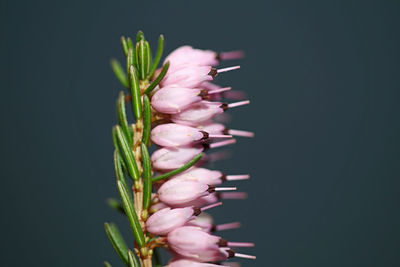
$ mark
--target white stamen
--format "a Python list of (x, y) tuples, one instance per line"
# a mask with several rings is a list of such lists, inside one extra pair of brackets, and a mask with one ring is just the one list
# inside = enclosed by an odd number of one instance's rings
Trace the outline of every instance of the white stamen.
[(217, 187), (214, 189), (216, 192), (221, 191), (234, 191), (238, 189), (235, 187)]
[(246, 254), (238, 253), (237, 254), (235, 251), (234, 256), (239, 258), (254, 259), (255, 261), (256, 257), (256, 256)]
[(228, 175), (226, 176), (226, 180), (229, 181), (242, 180), (249, 179), (250, 177), (250, 175), (246, 174), (244, 175)]
[(221, 88), (210, 90), (206, 93), (209, 95), (212, 94), (219, 93), (230, 90), (233, 88), (231, 87), (224, 87), (226, 88)]
[(215, 230), (218, 231), (233, 229), (238, 228), (241, 226), (240, 222), (231, 222), (233, 223), (229, 223), (217, 225), (215, 226)]
[(209, 147), (211, 148), (215, 148), (223, 146), (232, 144), (236, 143), (236, 139), (231, 139), (223, 141), (222, 141), (210, 144)]
[(235, 136), (250, 137), (254, 137), (254, 133), (249, 131), (237, 130), (233, 129), (229, 129), (228, 132), (230, 134)]
[(203, 211), (210, 209), (214, 207), (216, 207), (222, 205), (222, 202), (216, 202), (218, 203), (211, 204), (201, 208), (200, 210)]
[(220, 69), (217, 69), (217, 73), (221, 73), (226, 72), (233, 70), (239, 69), (241, 67), (239, 66), (233, 66), (231, 67), (224, 68)]
[(208, 137), (211, 138), (232, 138), (232, 135), (217, 134), (209, 134)]
[(250, 103), (250, 101), (248, 100), (244, 100), (246, 101), (242, 101), (228, 104), (228, 108), (231, 108), (240, 106), (245, 105)]
[(227, 245), (230, 247), (254, 247), (255, 245), (254, 243), (248, 242), (227, 242)]

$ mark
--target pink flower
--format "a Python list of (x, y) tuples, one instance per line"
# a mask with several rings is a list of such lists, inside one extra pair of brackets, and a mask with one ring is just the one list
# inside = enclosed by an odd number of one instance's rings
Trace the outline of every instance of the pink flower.
[(230, 87), (222, 88), (217, 89), (208, 91), (203, 89), (189, 88), (175, 86), (171, 85), (162, 88), (155, 93), (152, 98), (151, 103), (152, 107), (159, 112), (167, 114), (176, 114), (187, 108), (191, 105), (204, 99), (210, 98), (210, 95), (216, 94), (227, 91), (231, 89)]
[(173, 176), (173, 178), (171, 179), (190, 180), (197, 181), (203, 183), (211, 185), (218, 185), (222, 183), (223, 181), (240, 180), (248, 179), (250, 175), (225, 175), (219, 171), (213, 170), (211, 170), (204, 168), (193, 167), (188, 170), (180, 174)]
[(149, 217), (146, 223), (146, 227), (147, 231), (155, 235), (166, 235), (171, 231), (175, 229), (184, 225), (190, 221), (193, 220), (205, 210), (218, 206), (223, 203), (219, 202), (202, 208), (194, 207), (176, 208), (172, 209), (168, 207), (158, 211)]
[(248, 100), (229, 104), (219, 102), (201, 101), (192, 105), (185, 110), (177, 114), (173, 114), (171, 117), (171, 120), (176, 123), (192, 126), (196, 126), (203, 123), (203, 124), (211, 119), (212, 117), (225, 111), (226, 109), (248, 104), (250, 103)]
[(223, 266), (228, 267), (224, 265), (219, 265), (207, 263), (203, 263), (191, 260), (185, 259), (175, 259), (171, 261), (166, 267), (225, 267)]
[(199, 129), (207, 132), (211, 134), (227, 134), (235, 136), (250, 137), (254, 137), (254, 133), (252, 132), (247, 131), (230, 129), (226, 128), (223, 124), (210, 121), (207, 121), (207, 122), (196, 127)]
[(196, 141), (205, 140), (209, 138), (228, 138), (233, 137), (229, 135), (215, 134), (210, 134), (204, 131), (201, 131), (195, 128), (178, 124), (172, 123), (167, 124), (162, 124), (155, 127), (151, 132), (151, 138), (153, 142), (159, 145), (169, 147), (174, 147), (188, 145)]
[(187, 67), (171, 72), (169, 71), (161, 83), (161, 87), (169, 86), (174, 85), (181, 87), (190, 88), (196, 88), (202, 84), (203, 82), (210, 81), (216, 76), (220, 73), (229, 71), (240, 68), (239, 66), (230, 67), (222, 69), (216, 69), (210, 66), (187, 66)]
[(192, 220), (188, 221), (185, 225), (187, 226), (191, 226), (200, 227), (203, 231), (208, 232), (219, 231), (233, 229), (238, 228), (242, 225), (238, 222), (234, 222), (216, 225), (214, 224), (212, 216), (206, 213), (201, 213), (196, 217)]
[(198, 154), (202, 152), (208, 148), (214, 148), (232, 144), (233, 144), (237, 141), (234, 139), (229, 139), (223, 141), (207, 144), (191, 146), (173, 147), (165, 147), (157, 150), (152, 154), (151, 159), (152, 165), (155, 169), (165, 171), (175, 169), (181, 167), (192, 159)]
[(223, 191), (236, 190), (236, 187), (213, 187), (209, 185), (195, 181), (187, 180), (189, 181), (171, 179), (163, 184), (158, 190), (158, 196), (161, 201), (170, 206), (180, 205), (180, 207), (184, 206), (201, 197), (217, 191)]
[(167, 237), (167, 241), (170, 248), (175, 252), (184, 257), (191, 258), (201, 261), (213, 261), (224, 260), (229, 257), (229, 248), (226, 250), (219, 248), (225, 248), (230, 246), (245, 247), (253, 247), (254, 243), (236, 242), (228, 242), (220, 237), (208, 234), (197, 227), (187, 226), (182, 226), (170, 232)]

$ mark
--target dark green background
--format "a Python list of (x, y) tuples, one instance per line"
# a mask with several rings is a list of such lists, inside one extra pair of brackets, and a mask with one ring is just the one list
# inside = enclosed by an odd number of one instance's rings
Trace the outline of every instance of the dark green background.
[(213, 211), (220, 223), (240, 219), (244, 224), (243, 229), (220, 233), (234, 241), (255, 241), (257, 248), (242, 250), (259, 256), (256, 262), (244, 261), (246, 266), (400, 266), (399, 195), (400, 191), (399, 56), (399, 1), (144, 1), (54, 1), (1, 1), (0, 15), (1, 27), (0, 59), (1, 103), (1, 266), (101, 266), (102, 260), (109, 260), (116, 266), (121, 266), (103, 232), (103, 222), (111, 220), (119, 223), (126, 236), (130, 236), (126, 221), (105, 206), (104, 199), (117, 195), (114, 184), (110, 128), (115, 123), (114, 104), (120, 87), (109, 69), (109, 59), (114, 56), (121, 58), (119, 38), (122, 34), (133, 35), (141, 28), (153, 45), (159, 33), (165, 34), (167, 52), (183, 44), (220, 51), (238, 49), (247, 51), (241, 70), (223, 75), (216, 81), (246, 91), (253, 104), (232, 111), (232, 128), (247, 129), (256, 131), (256, 139), (240, 139), (234, 150), (233, 159), (217, 163), (216, 167), (231, 174), (251, 172), (251, 181), (238, 183), (239, 188), (251, 193), (247, 202), (226, 201), (224, 206)]

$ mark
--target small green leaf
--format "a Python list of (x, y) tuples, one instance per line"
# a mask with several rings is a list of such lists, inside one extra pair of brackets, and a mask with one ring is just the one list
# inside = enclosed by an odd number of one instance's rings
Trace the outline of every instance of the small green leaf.
[(139, 247), (143, 247), (145, 243), (145, 238), (140, 225), (136, 212), (134, 209), (133, 204), (132, 198), (130, 196), (127, 189), (121, 181), (117, 180), (117, 185), (124, 209), (127, 216), (133, 233), (136, 241)]
[(128, 44), (124, 36), (121, 36), (121, 43), (123, 51), (125, 56), (127, 56), (128, 52)]
[(111, 59), (111, 63), (110, 61), (111, 67), (115, 75), (122, 85), (127, 88), (129, 87), (129, 84), (128, 79), (123, 69), (122, 68), (121, 64), (115, 59)]
[(135, 254), (130, 250), (128, 250), (128, 254), (129, 264), (130, 267), (140, 267), (140, 266)]
[(129, 69), (130, 86), (132, 98), (132, 106), (136, 119), (138, 120), (141, 118), (142, 114), (142, 107), (140, 89), (139, 84), (139, 80), (133, 65), (131, 65)]
[(150, 46), (148, 42), (146, 40), (145, 43), (145, 73), (147, 78), (150, 71), (151, 63), (152, 59)]
[(149, 94), (162, 80), (165, 76), (168, 70), (169, 66), (169, 62), (166, 62), (163, 66), (163, 67), (160, 73), (146, 89), (144, 93), (147, 94)]
[(126, 64), (128, 65), (126, 65), (128, 76), (129, 74), (129, 72), (130, 66), (134, 65), (135, 60), (134, 59), (135, 57), (133, 48), (129, 48), (128, 51), (127, 59)]
[(116, 225), (112, 223), (111, 224), (107, 223), (104, 224), (104, 225), (106, 233), (114, 249), (125, 264), (129, 263), (128, 262), (128, 251), (127, 246), (120, 233)]
[[(118, 143), (118, 139), (117, 132), (115, 127), (113, 127), (112, 132), (112, 136), (114, 147), (118, 154), (121, 155), (121, 153)], [(123, 170), (125, 170), (126, 172), (127, 169), (124, 161), (122, 160), (121, 159), (121, 163)]]
[(125, 214), (123, 207), (120, 201), (114, 198), (108, 198), (107, 200), (107, 204), (113, 209), (124, 214)]
[(145, 40), (144, 34), (140, 29), (137, 34), (136, 41), (139, 42), (142, 40)]
[(124, 133), (127, 138), (129, 145), (132, 145), (133, 139), (131, 135), (130, 126), (129, 128), (126, 115), (125, 102), (125, 96), (123, 92), (121, 91), (119, 95), (119, 97), (117, 101), (117, 114), (118, 122), (122, 129)]
[(143, 123), (143, 127), (142, 142), (146, 145), (147, 145), (149, 140), (151, 127), (151, 108), (150, 101), (147, 95), (144, 95), (143, 98), (143, 106), (144, 110)]
[(114, 166), (116, 177), (117, 179), (122, 181), (126, 187), (127, 185), (127, 184), (124, 173), (122, 165), (123, 161), (118, 151), (116, 150), (114, 150), (114, 158), (113, 156), (114, 162)]
[(137, 67), (137, 65), (135, 53), (135, 48), (131, 38), (128, 37), (127, 39), (127, 43), (128, 49), (132, 49), (132, 61), (134, 66)]
[(143, 143), (141, 143), (141, 148), (143, 167), (143, 196), (143, 208), (146, 209), (148, 208), (151, 200), (152, 185), (151, 172), (151, 166), (149, 154), (146, 145)]
[(104, 265), (106, 267), (112, 267), (110, 263), (106, 261), (105, 260)]
[(152, 182), (156, 182), (170, 177), (174, 175), (178, 174), (188, 169), (198, 162), (201, 158), (203, 155), (203, 153), (199, 153), (201, 154), (196, 155), (193, 159), (181, 167), (172, 171), (169, 172), (156, 177), (152, 178)]
[(152, 77), (155, 71), (156, 70), (162, 56), (164, 47), (164, 36), (162, 35), (161, 34), (158, 41), (158, 45), (156, 54), (150, 70), (149, 77)]
[(135, 181), (139, 179), (139, 173), (138, 169), (133, 152), (130, 147), (125, 135), (124, 134), (120, 126), (118, 125), (114, 126), (116, 130), (117, 139), (121, 154), (123, 156), (128, 172), (133, 180), (135, 180)]
[(147, 71), (147, 67), (148, 59), (147, 60), (148, 55), (146, 43), (144, 40), (141, 40), (139, 44), (139, 69), (140, 79), (143, 80), (146, 78)]

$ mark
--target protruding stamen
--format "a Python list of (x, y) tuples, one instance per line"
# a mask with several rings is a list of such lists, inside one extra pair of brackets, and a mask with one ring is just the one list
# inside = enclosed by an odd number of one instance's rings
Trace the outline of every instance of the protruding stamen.
[(237, 254), (235, 251), (234, 256), (239, 258), (254, 259), (255, 261), (256, 257), (256, 256), (246, 254), (238, 253)]
[(238, 189), (235, 187), (217, 187), (215, 188), (214, 189), (215, 192), (222, 191), (234, 191)]
[(201, 211), (203, 211), (219, 206), (223, 205), (222, 204), (222, 202), (216, 202), (218, 203), (211, 204), (204, 207), (200, 208)]
[(222, 141), (210, 144), (209, 147), (210, 148), (215, 148), (228, 145), (236, 143), (236, 139), (230, 139), (228, 140)]
[(244, 100), (246, 101), (242, 101), (228, 104), (227, 107), (227, 108), (231, 108), (240, 106), (245, 105), (250, 103), (250, 101), (248, 100)]
[(230, 181), (241, 180), (245, 180), (250, 178), (250, 175), (246, 174), (244, 175), (227, 175), (225, 178), (225, 180)]
[(230, 134), (235, 136), (250, 137), (254, 137), (254, 133), (249, 131), (237, 130), (233, 129), (229, 129), (228, 132)]
[(209, 95), (212, 94), (219, 93), (231, 90), (233, 88), (231, 87), (223, 87), (225, 88), (220, 88), (207, 91), (208, 96)]
[(245, 192), (230, 192), (228, 193), (220, 193), (219, 196), (221, 199), (246, 199), (247, 197), (247, 193)]
[(226, 52), (222, 52), (218, 54), (218, 58), (221, 60), (228, 60), (239, 59), (244, 57), (244, 52), (242, 51), (230, 51)]
[(225, 68), (219, 69), (217, 69), (217, 73), (219, 74), (220, 73), (227, 72), (233, 70), (239, 69), (241, 67), (239, 66), (234, 66)]
[(229, 242), (226, 244), (230, 247), (254, 247), (255, 245), (254, 243), (250, 242)]
[(208, 134), (208, 138), (232, 138), (232, 135), (218, 134)]
[(240, 222), (231, 222), (233, 223), (229, 223), (217, 225), (214, 227), (215, 231), (219, 231), (233, 229), (239, 228), (241, 226)]

